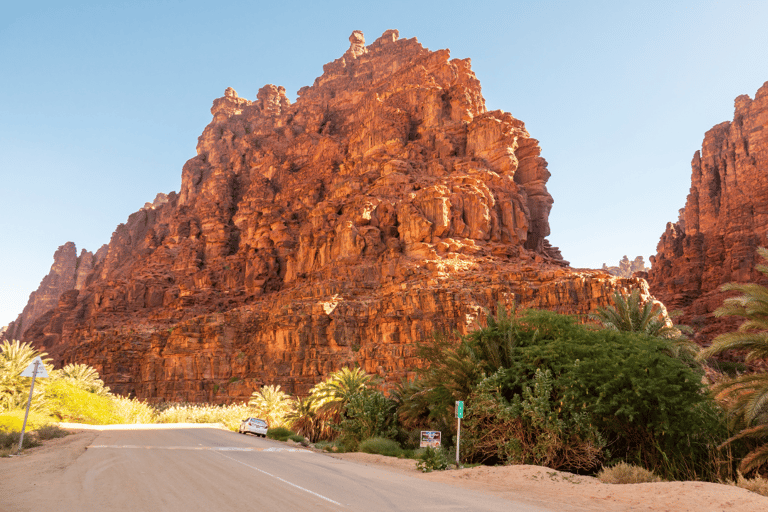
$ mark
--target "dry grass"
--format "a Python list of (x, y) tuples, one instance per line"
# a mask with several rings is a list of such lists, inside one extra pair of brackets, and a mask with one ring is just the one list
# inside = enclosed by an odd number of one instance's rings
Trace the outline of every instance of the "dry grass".
[(600, 482), (608, 484), (631, 484), (659, 482), (663, 480), (652, 472), (641, 467), (622, 462), (614, 466), (602, 468), (598, 474), (597, 477)]
[(758, 476), (754, 477), (756, 478), (748, 479), (744, 477), (739, 472), (738, 477), (737, 486), (758, 494), (768, 497), (768, 479)]

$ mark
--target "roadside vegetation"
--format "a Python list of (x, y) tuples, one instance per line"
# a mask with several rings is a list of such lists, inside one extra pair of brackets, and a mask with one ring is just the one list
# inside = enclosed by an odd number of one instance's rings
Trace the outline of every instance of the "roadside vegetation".
[[(293, 397), (276, 385), (266, 385), (255, 391), (247, 403), (226, 405), (170, 404), (156, 406), (112, 394), (93, 368), (76, 364), (54, 371), (45, 354), (17, 341), (2, 343), (0, 355), (0, 449), (20, 429), (30, 379), (17, 376), (38, 354), (44, 359), (51, 377), (35, 387), (28, 429), (39, 432), (29, 442), (37, 442), (47, 426), (59, 421), (91, 423), (154, 423), (173, 422), (220, 423), (235, 431), (244, 417), (255, 416), (269, 421), (269, 438), (299, 443), (334, 452), (354, 451), (418, 459), (422, 471), (443, 470), (455, 461), (456, 421), (453, 408), (456, 400), (465, 401), (460, 457), (462, 464), (531, 464), (596, 476), (605, 482), (623, 483), (668, 480), (696, 480), (730, 482), (762, 493), (767, 487), (761, 476), (768, 470), (768, 374), (746, 370), (746, 364), (734, 365), (735, 376), (722, 376), (711, 386), (707, 379), (723, 366), (708, 358), (731, 350), (746, 354), (745, 363), (768, 358), (768, 288), (753, 284), (725, 286), (742, 294), (726, 300), (717, 315), (736, 315), (746, 319), (738, 331), (720, 336), (702, 353), (685, 337), (686, 327), (674, 325), (663, 306), (643, 298), (638, 290), (614, 294), (613, 305), (597, 310), (586, 324), (575, 317), (546, 311), (506, 309), (500, 305), (494, 313), (487, 312), (470, 335), (440, 334), (421, 347), (422, 367), (415, 378), (383, 393), (379, 379), (358, 368), (345, 367), (328, 375), (303, 397)], [(419, 448), (420, 430), (441, 430), (442, 448)], [(768, 266), (757, 267), (768, 276)]]

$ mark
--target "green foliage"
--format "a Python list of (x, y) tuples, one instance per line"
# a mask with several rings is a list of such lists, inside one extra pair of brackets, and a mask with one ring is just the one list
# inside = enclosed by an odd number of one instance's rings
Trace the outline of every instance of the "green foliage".
[(505, 378), (504, 370), (500, 370), (480, 383), (470, 397), (465, 423), (466, 431), (463, 444), (463, 455), (466, 459), (492, 463), (541, 465), (559, 469), (576, 470), (591, 470), (599, 464), (605, 442), (597, 429), (590, 422), (590, 416), (583, 412), (570, 413), (552, 400), (554, 383), (550, 370), (537, 369), (531, 384), (523, 387), (522, 395), (515, 395), (511, 401), (506, 400), (500, 390)]
[[(725, 434), (718, 408), (702, 387), (701, 374), (669, 355), (667, 340), (613, 330), (593, 330), (577, 324), (572, 317), (543, 311), (527, 311), (520, 317), (506, 322), (503, 332), (497, 327), (437, 347), (439, 351), (414, 385), (401, 386), (401, 413), (416, 404), (432, 404), (427, 411), (422, 410), (421, 421), (432, 423), (438, 414), (452, 419), (454, 399), (466, 399), (467, 417), (464, 438), (479, 460), (550, 460), (553, 466), (583, 468), (602, 459), (610, 463), (624, 460), (646, 466), (669, 478), (717, 478), (710, 457)], [(579, 455), (565, 458), (559, 455), (575, 446)], [(482, 369), (473, 374), (466, 370), (470, 367)], [(516, 435), (502, 435), (505, 430), (515, 431)], [(486, 437), (489, 430), (499, 435), (491, 438)]]
[(628, 296), (625, 292), (616, 291), (613, 295), (614, 305), (598, 309), (595, 313), (591, 314), (590, 318), (597, 321), (606, 328), (624, 332), (633, 332), (646, 334), (650, 336), (666, 338), (678, 338), (682, 336), (681, 330), (673, 326), (672, 322), (660, 303), (649, 300), (643, 301), (639, 288), (634, 288)]
[(134, 398), (130, 399), (125, 397), (115, 395), (111, 397), (112, 401), (114, 417), (116, 421), (121, 424), (148, 424), (155, 423), (156, 417), (156, 410), (151, 406), (145, 402)]
[(380, 437), (374, 437), (363, 440), (358, 447), (361, 452), (373, 454), (378, 454), (392, 457), (396, 457), (401, 455), (403, 451), (398, 442), (391, 439)]
[(51, 424), (39, 428), (34, 431), (35, 437), (39, 440), (47, 440), (64, 437), (70, 433), (56, 425)]
[[(9, 449), (13, 451), (18, 448), (21, 435), (21, 431), (6, 431), (0, 430), (0, 449)], [(39, 446), (40, 444), (34, 435), (25, 435), (22, 444), (23, 449)]]
[(294, 442), (302, 444), (308, 444), (307, 440), (302, 436), (297, 434), (293, 434), (288, 437), (288, 440), (294, 441)]
[(51, 378), (65, 379), (74, 384), (78, 387), (88, 392), (100, 395), (109, 395), (109, 388), (104, 386), (103, 382), (99, 377), (98, 372), (93, 368), (87, 365), (81, 364), (67, 364), (63, 369), (51, 371)]
[(276, 427), (274, 428), (269, 428), (267, 432), (267, 437), (271, 439), (285, 442), (292, 436), (297, 434), (285, 427)]
[(256, 415), (267, 421), (270, 426), (280, 427), (284, 425), (288, 417), (294, 406), (293, 400), (286, 393), (281, 390), (279, 385), (271, 385), (269, 386), (264, 386), (258, 391), (253, 393), (248, 405), (256, 411)]
[[(11, 431), (21, 431), (25, 414), (25, 409), (15, 409), (10, 411), (0, 412), (0, 430)], [(51, 423), (56, 420), (52, 418), (45, 412), (31, 410), (27, 420), (27, 430), (33, 430)]]
[(374, 437), (393, 437), (396, 432), (395, 428), (397, 419), (395, 411), (395, 403), (378, 391), (366, 389), (350, 396), (344, 410), (344, 414), (338, 427), (341, 432), (341, 441), (350, 450), (355, 449), (362, 440)]
[[(0, 412), (16, 409), (25, 408), (29, 395), (32, 378), (19, 376), (35, 358), (40, 356), (49, 373), (53, 371), (47, 354), (39, 352), (29, 344), (20, 342), (17, 340), (9, 341), (5, 339), (0, 347)], [(35, 410), (42, 408), (44, 404), (44, 394), (40, 385), (41, 379), (37, 379), (31, 406)]]
[(444, 450), (427, 447), (421, 454), (417, 463), (417, 468), (423, 472), (428, 472), (447, 469), (448, 465), (448, 459), (445, 454)]
[[(741, 462), (740, 471), (746, 473), (768, 465), (768, 372), (759, 372), (737, 376), (715, 385), (716, 397), (727, 407), (731, 428), (738, 433), (727, 440), (726, 445), (738, 440), (748, 444), (751, 450)], [(740, 291), (741, 295), (726, 299), (721, 307), (714, 312), (717, 317), (736, 316), (744, 319), (737, 331), (719, 335), (713, 341), (712, 345), (700, 354), (701, 359), (733, 350), (746, 352), (746, 362), (768, 358), (768, 288), (754, 283), (743, 284), (729, 283), (720, 288), (724, 291)], [(768, 260), (768, 250), (759, 247), (758, 253), (764, 260)], [(768, 277), (768, 266), (761, 264), (755, 268)]]
[(208, 404), (166, 404), (157, 407), (158, 411), (156, 421), (158, 423), (220, 423), (230, 430), (236, 431), (243, 419), (254, 415), (252, 409), (244, 404), (216, 405)]
[(598, 480), (603, 483), (610, 484), (627, 484), (648, 483), (659, 482), (662, 480), (652, 472), (641, 467), (621, 462), (611, 467), (603, 467), (597, 475)]
[(45, 387), (47, 402), (46, 410), (61, 421), (91, 424), (109, 424), (117, 422), (111, 396), (106, 396), (89, 392), (82, 388), (79, 384), (68, 379), (52, 379)]

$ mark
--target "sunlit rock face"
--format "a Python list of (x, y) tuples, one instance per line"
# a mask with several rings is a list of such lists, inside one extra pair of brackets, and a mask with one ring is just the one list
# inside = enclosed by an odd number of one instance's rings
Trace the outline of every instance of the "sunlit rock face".
[(685, 207), (681, 209), (678, 222), (667, 224), (665, 233), (661, 236), (648, 278), (652, 292), (672, 310), (681, 309), (685, 312), (681, 321), (700, 329), (698, 341), (705, 343), (715, 335), (735, 327), (734, 319), (715, 319), (713, 312), (727, 295), (719, 291), (720, 285), (730, 282), (765, 282), (764, 276), (753, 269), (760, 261), (755, 248), (768, 246), (768, 109), (768, 81), (756, 93), (754, 100), (744, 94), (736, 98), (734, 120), (717, 125), (706, 133), (701, 150), (695, 153), (692, 163), (692, 183)]
[(359, 30), (350, 36), (350, 48), (291, 103), (282, 86), (265, 85), (253, 101), (242, 98), (231, 88), (213, 102), (213, 119), (198, 140), (197, 155), (183, 166), (181, 192), (164, 195), (134, 214), (115, 230), (104, 260), (94, 267), (86, 286), (52, 311), (57, 322), (36, 322), (24, 335), (62, 362), (78, 361), (95, 366), (112, 389), (152, 400), (225, 401), (243, 400), (260, 384), (279, 384), (289, 392), (303, 393), (329, 371), (356, 364), (392, 383), (411, 375), (418, 363), (416, 345), (441, 332), (469, 332), (484, 307), (513, 304), (581, 314), (606, 304), (614, 287), (645, 284), (638, 280), (619, 280), (599, 271), (573, 271), (545, 238), (550, 232), (548, 217), (553, 201), (545, 186), (550, 175), (538, 144), (509, 112), (488, 111), (468, 59), (451, 59), (448, 50), (431, 51), (391, 30), (368, 46)]

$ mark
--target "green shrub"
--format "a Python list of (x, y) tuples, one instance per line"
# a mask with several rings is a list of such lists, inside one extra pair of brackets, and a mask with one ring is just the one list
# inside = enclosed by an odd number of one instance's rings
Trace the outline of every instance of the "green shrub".
[[(9, 431), (11, 432), (0, 431), (0, 449), (11, 449), (13, 452), (18, 446), (21, 435), (21, 431)], [(40, 444), (34, 436), (26, 432), (24, 438), (22, 445), (23, 449), (39, 446)]]
[(397, 420), (395, 408), (395, 402), (385, 397), (381, 392), (369, 389), (364, 389), (353, 394), (344, 408), (344, 414), (341, 421), (337, 427), (340, 432), (339, 442), (345, 447), (346, 451), (355, 451), (362, 440), (374, 437), (391, 437), (395, 435)]
[(70, 433), (56, 425), (51, 424), (41, 427), (34, 431), (35, 437), (39, 440), (47, 440), (64, 437)]
[(621, 462), (611, 467), (603, 467), (597, 475), (598, 480), (603, 483), (610, 484), (630, 484), (660, 482), (662, 480), (652, 472), (641, 467)]
[(291, 436), (295, 436), (297, 434), (285, 427), (276, 427), (274, 428), (269, 428), (267, 434), (268, 438), (284, 442), (288, 440)]
[(297, 434), (293, 434), (293, 435), (288, 436), (288, 439), (297, 443), (303, 444), (304, 445), (308, 444), (307, 440), (302, 436)]
[(393, 440), (380, 437), (374, 437), (365, 440), (360, 443), (359, 450), (362, 452), (373, 454), (377, 454), (394, 457), (400, 456), (403, 452), (399, 444)]
[[(719, 479), (718, 466), (713, 462), (717, 447), (727, 436), (722, 412), (701, 384), (702, 374), (669, 355), (669, 341), (641, 334), (589, 329), (576, 323), (575, 318), (546, 311), (525, 311), (518, 319), (506, 314), (486, 318), (487, 326), (455, 341), (437, 339), (417, 382), (403, 387), (399, 413), (412, 424), (442, 425), (444, 441), (455, 435), (454, 400), (466, 400), (466, 429), (462, 433), (463, 446), (476, 449), (473, 459), (496, 463), (521, 459), (547, 461), (555, 469), (584, 469), (602, 460), (609, 464), (624, 461), (650, 468), (667, 479)], [(504, 436), (488, 435), (490, 431), (515, 433)], [(574, 447), (577, 457), (564, 457)]]
[[(0, 413), (0, 430), (11, 431), (21, 431), (22, 429), (25, 412), (22, 408)], [(51, 423), (54, 421), (45, 411), (37, 411), (31, 410), (28, 415), (26, 430), (34, 430)]]
[(90, 424), (108, 424), (117, 423), (111, 396), (97, 394), (86, 391), (68, 379), (55, 379), (46, 384), (46, 400), (48, 412), (63, 421)]
[(417, 464), (417, 468), (424, 472), (429, 472), (437, 470), (445, 470), (448, 466), (448, 459), (442, 449), (436, 449), (428, 446), (421, 455)]

